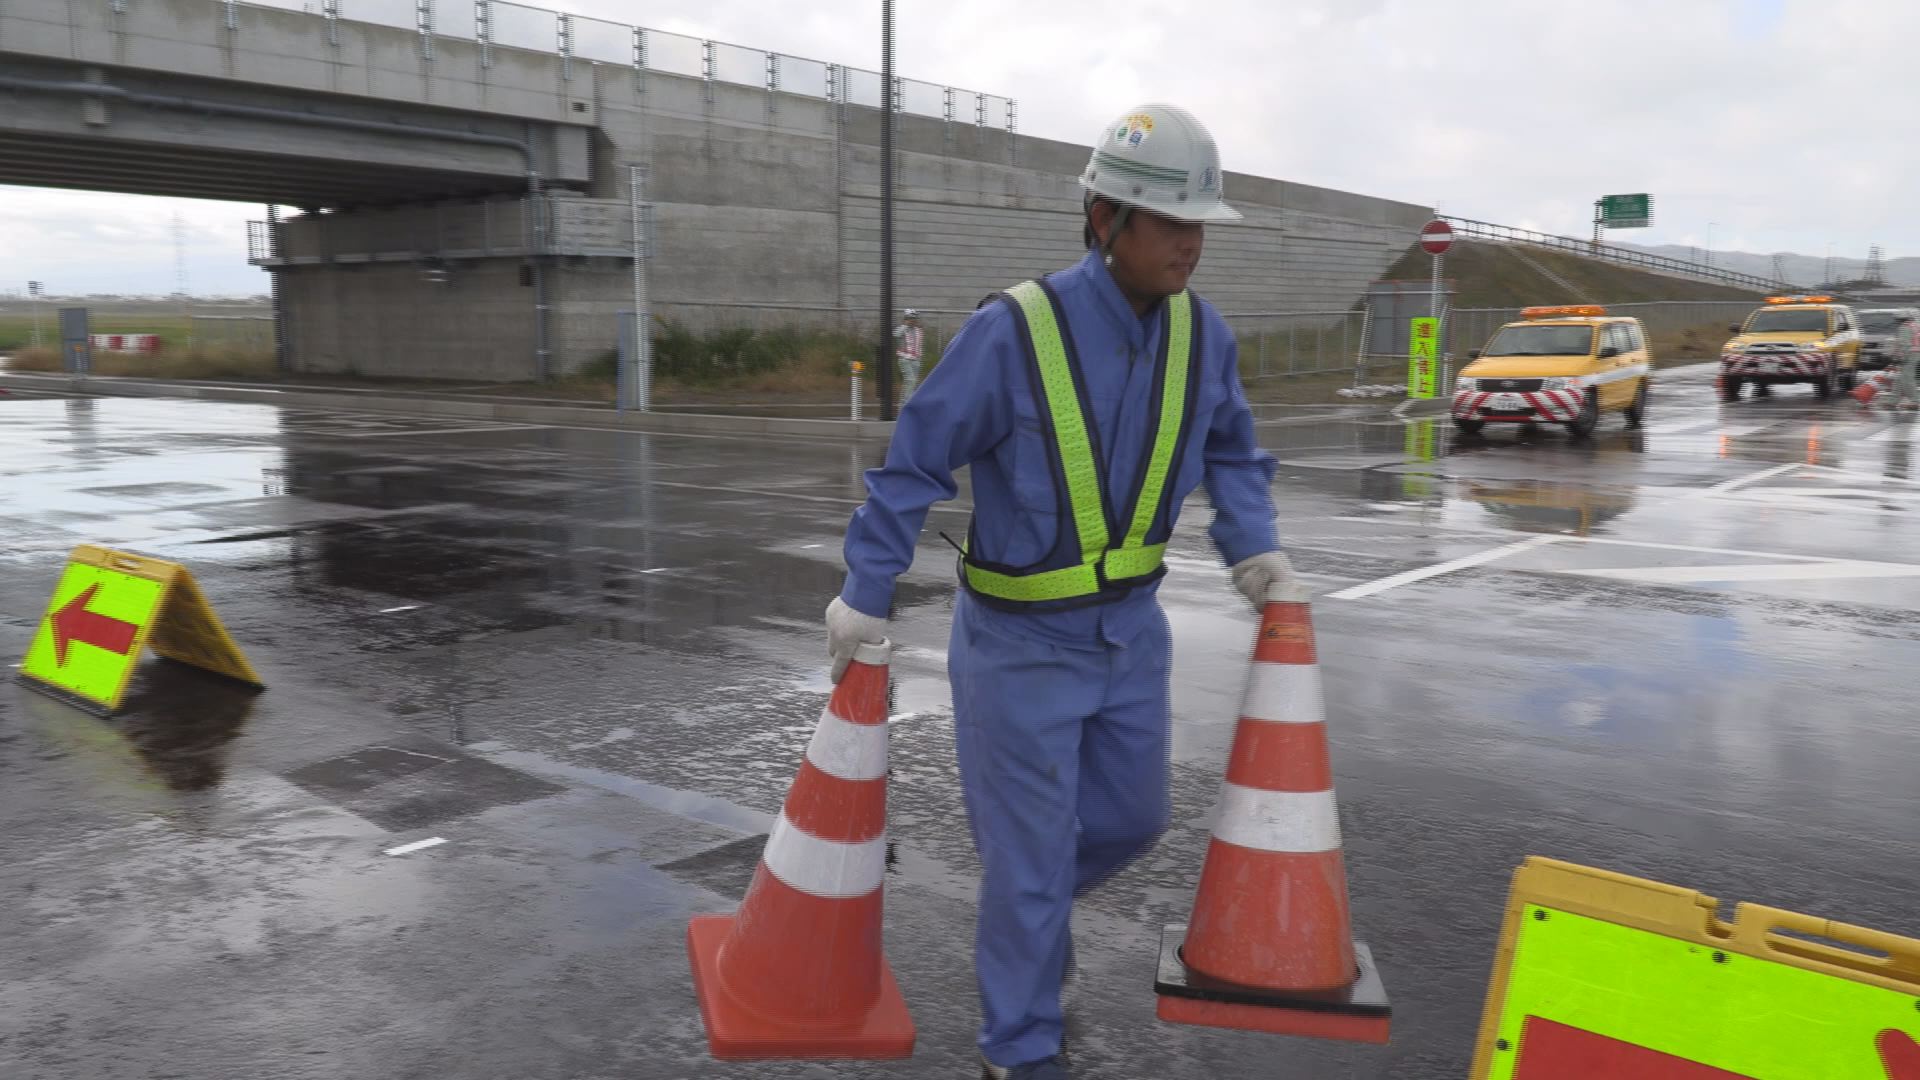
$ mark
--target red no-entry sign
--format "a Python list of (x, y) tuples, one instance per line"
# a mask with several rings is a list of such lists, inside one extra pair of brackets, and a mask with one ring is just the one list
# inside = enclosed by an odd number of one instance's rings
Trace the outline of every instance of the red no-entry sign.
[(1449, 224), (1443, 220), (1435, 219), (1421, 228), (1420, 241), (1422, 249), (1431, 255), (1443, 255), (1449, 250), (1453, 242), (1453, 232)]

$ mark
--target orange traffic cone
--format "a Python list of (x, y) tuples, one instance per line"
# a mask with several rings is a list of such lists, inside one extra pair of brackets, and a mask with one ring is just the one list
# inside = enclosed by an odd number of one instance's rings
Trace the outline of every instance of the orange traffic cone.
[(1295, 586), (1274, 590), (1265, 606), (1213, 832), (1196, 896), (1192, 925), (1170, 925), (1164, 934), (1156, 986), (1159, 1018), (1173, 1022), (1375, 1043), (1388, 1041), (1391, 1007), (1368, 949), (1352, 940), (1347, 885), (1338, 826), (1319, 677), (1307, 593)]
[(713, 1056), (722, 1059), (881, 1059), (910, 1057), (916, 1039), (914, 1026), (882, 951), (882, 889), (886, 850), (887, 701), (889, 644), (862, 644), (825, 709), (743, 902), (734, 916), (695, 916), (688, 927), (688, 946), (696, 990)]
[(1860, 382), (1852, 392), (1852, 396), (1862, 405), (1870, 404), (1874, 397), (1892, 382), (1892, 373), (1884, 370)]

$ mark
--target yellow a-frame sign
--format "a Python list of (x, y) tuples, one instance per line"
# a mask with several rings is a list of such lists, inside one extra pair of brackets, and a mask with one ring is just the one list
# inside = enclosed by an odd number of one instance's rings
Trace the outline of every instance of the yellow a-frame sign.
[(179, 564), (91, 545), (75, 547), (28, 651), (19, 675), (24, 684), (103, 715), (118, 709), (132, 673), (146, 647), (160, 656), (264, 688), (263, 683), (212, 609), (189, 571)]

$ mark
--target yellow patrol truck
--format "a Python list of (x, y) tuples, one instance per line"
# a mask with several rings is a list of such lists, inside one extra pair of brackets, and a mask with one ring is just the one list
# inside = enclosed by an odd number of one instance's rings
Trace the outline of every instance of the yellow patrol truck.
[(1577, 437), (1590, 435), (1604, 412), (1622, 412), (1629, 427), (1639, 427), (1645, 419), (1653, 362), (1644, 330), (1637, 318), (1609, 316), (1603, 306), (1591, 305), (1525, 307), (1520, 320), (1502, 325), (1484, 349), (1469, 353), (1471, 362), (1457, 378), (1451, 411), (1456, 426), (1468, 435), (1480, 432), (1486, 423), (1561, 424)]
[(1722, 347), (1719, 385), (1723, 401), (1738, 401), (1745, 386), (1753, 385), (1756, 396), (1767, 396), (1775, 384), (1810, 383), (1819, 399), (1854, 388), (1861, 346), (1858, 318), (1849, 306), (1823, 296), (1771, 296), (1743, 322), (1729, 327), (1732, 338)]

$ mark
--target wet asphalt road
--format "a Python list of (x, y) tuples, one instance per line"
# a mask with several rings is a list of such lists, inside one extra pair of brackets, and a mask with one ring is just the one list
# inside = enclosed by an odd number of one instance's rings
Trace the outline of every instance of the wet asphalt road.
[[(0, 699), (0, 1078), (41, 1080), (472, 1079), (974, 1076), (969, 942), (975, 865), (960, 814), (944, 668), (951, 558), (933, 530), (961, 527), (965, 509), (938, 510), (900, 597), (887, 949), (920, 1029), (917, 1056), (905, 1063), (724, 1065), (708, 1061), (681, 945), (686, 916), (736, 904), (827, 691), (818, 618), (840, 581), (839, 534), (881, 446), (665, 436), (137, 399), (16, 396), (0, 399), (0, 659), (20, 659), (69, 547), (87, 541), (187, 563), (272, 688), (257, 698), (185, 669), (149, 663), (122, 718), (104, 723), (9, 683)], [(1313, 587), (1357, 925), (1378, 958), (1397, 1009), (1391, 1047), (1348, 1046), (1157, 1024), (1150, 987), (1159, 927), (1187, 913), (1254, 625), (1204, 544), (1205, 506), (1189, 507), (1163, 594), (1175, 631), (1175, 824), (1155, 853), (1084, 902), (1075, 920), (1086, 987), (1075, 1034), (1080, 1076), (1461, 1078), (1466, 1072), (1508, 875), (1526, 854), (1551, 855), (1907, 934), (1920, 934), (1909, 885), (1919, 874), (1920, 751), (1912, 672), (1920, 667), (1920, 494), (1910, 425), (1794, 389), (1723, 407), (1698, 368), (1664, 375), (1645, 434), (1609, 418), (1591, 443), (1550, 431), (1459, 442), (1433, 423), (1268, 424), (1283, 538)], [(399, 856), (384, 850), (436, 836), (447, 842)]]

